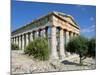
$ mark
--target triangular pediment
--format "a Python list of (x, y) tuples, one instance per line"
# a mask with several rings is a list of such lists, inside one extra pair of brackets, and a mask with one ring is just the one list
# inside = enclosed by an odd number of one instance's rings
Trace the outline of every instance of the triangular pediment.
[(76, 25), (75, 21), (71, 18), (70, 17), (66, 17), (66, 20), (71, 23), (75, 25)]
[(74, 25), (77, 25), (75, 21), (74, 22), (74, 18), (70, 15), (64, 14), (66, 13), (59, 12), (55, 12), (56, 14), (64, 19)]

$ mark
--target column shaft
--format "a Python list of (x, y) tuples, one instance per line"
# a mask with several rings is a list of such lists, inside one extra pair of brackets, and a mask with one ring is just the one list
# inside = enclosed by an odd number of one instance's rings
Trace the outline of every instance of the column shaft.
[(57, 51), (56, 44), (57, 46), (56, 35), (56, 27), (52, 27), (51, 30), (51, 59), (58, 59)]
[(26, 47), (29, 43), (28, 34), (26, 34)]
[(35, 37), (36, 39), (39, 35), (39, 32), (37, 30), (35, 33)]
[(61, 59), (65, 57), (64, 44), (64, 34), (63, 29), (60, 29), (60, 57)]
[(33, 41), (33, 33), (31, 31), (30, 36), (30, 41)]
[(21, 36), (19, 36), (19, 49), (21, 49)]
[(70, 32), (66, 31), (66, 45), (69, 41), (69, 33)]
[(15, 36), (14, 38), (14, 45), (15, 43)]
[(16, 45), (18, 45), (18, 37), (16, 37)]
[(16, 43), (16, 36), (15, 38), (15, 45)]
[(24, 35), (22, 35), (22, 50), (24, 50)]
[(71, 36), (72, 39), (73, 37), (73, 33), (72, 31), (70, 36)]

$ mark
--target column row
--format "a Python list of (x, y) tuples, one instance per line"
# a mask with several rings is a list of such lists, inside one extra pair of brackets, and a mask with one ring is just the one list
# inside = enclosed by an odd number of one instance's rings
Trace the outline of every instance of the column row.
[[(72, 33), (72, 32), (66, 30), (66, 31), (63, 29), (62, 28), (59, 28), (59, 33), (56, 32), (57, 31), (57, 27), (54, 26), (51, 27), (51, 59), (58, 59), (59, 58), (59, 55), (61, 59), (65, 57), (65, 49), (64, 49), (65, 47), (64, 46), (66, 45), (64, 44), (66, 42), (67, 43), (69, 42), (70, 38), (71, 38), (77, 35), (78, 34)], [(59, 40), (57, 40), (59, 38)], [(59, 47), (59, 49), (57, 47)], [(58, 53), (58, 51), (60, 52)], [(59, 43), (59, 44), (56, 44)], [(57, 45), (59, 45), (57, 46)], [(58, 36), (58, 37), (57, 37)]]
[(46, 37), (47, 35), (47, 26), (45, 29), (41, 29), (34, 31), (25, 33), (21, 35), (14, 37), (11, 39), (12, 43), (16, 44), (17, 45), (18, 45), (21, 50), (24, 50), (27, 45), (30, 43), (28, 42), (34, 41), (32, 40), (38, 37)]

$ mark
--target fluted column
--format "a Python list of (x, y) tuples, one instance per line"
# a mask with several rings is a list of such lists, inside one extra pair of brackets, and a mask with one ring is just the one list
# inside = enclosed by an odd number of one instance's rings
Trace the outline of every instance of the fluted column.
[(16, 45), (18, 45), (18, 35), (16, 38)]
[(19, 47), (21, 50), (21, 36), (19, 36)]
[(22, 50), (24, 50), (24, 35), (22, 35)]
[(69, 41), (69, 33), (70, 32), (66, 31), (66, 45)]
[(16, 43), (16, 36), (15, 38), (15, 45)]
[(45, 29), (42, 29), (40, 32), (41, 37), (45, 37)]
[(31, 31), (30, 36), (30, 41), (33, 41), (33, 33)]
[(39, 31), (36, 31), (35, 33), (35, 37), (36, 39), (39, 35)]
[(18, 47), (19, 45), (19, 35), (18, 37)]
[(58, 59), (57, 48), (56, 49), (57, 44), (56, 33), (56, 27), (53, 26), (51, 29), (51, 59)]
[(26, 47), (29, 43), (28, 34), (26, 34)]
[(22, 34), (21, 36), (21, 51), (22, 49)]
[[(66, 31), (66, 45), (67, 45), (70, 39), (69, 31)], [(66, 49), (65, 53), (67, 57), (68, 55), (68, 53)]]
[(64, 44), (64, 33), (63, 29), (60, 29), (60, 57), (61, 59), (65, 57)]
[(46, 33), (45, 35), (46, 32), (44, 28), (43, 31), (43, 35), (42, 33), (43, 37), (46, 37)]
[(70, 36), (71, 36), (72, 39), (73, 37), (73, 33), (72, 31)]
[(14, 38), (14, 42), (13, 42), (15, 45), (15, 36)]

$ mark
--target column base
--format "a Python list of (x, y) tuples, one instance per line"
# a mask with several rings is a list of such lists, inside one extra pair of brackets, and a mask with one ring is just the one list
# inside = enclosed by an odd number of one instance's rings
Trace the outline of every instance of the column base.
[(57, 56), (51, 55), (50, 58), (50, 60), (56, 60), (60, 58)]
[(67, 56), (64, 55), (60, 55), (60, 59), (63, 59)]

